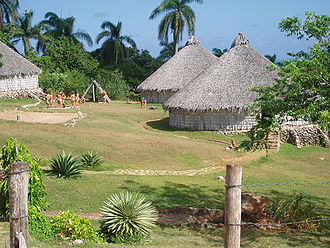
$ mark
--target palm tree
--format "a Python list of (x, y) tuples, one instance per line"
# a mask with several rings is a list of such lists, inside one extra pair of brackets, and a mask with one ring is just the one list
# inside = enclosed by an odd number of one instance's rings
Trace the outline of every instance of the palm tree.
[(52, 12), (47, 12), (45, 16), (46, 21), (45, 19), (40, 23), (46, 26), (46, 32), (43, 34), (56, 39), (63, 35), (71, 38), (78, 43), (78, 39), (80, 39), (86, 41), (89, 46), (93, 45), (93, 42), (89, 34), (83, 30), (79, 30), (79, 28), (74, 34), (74, 25), (75, 19), (74, 17), (62, 18), (60, 17), (56, 14)]
[(129, 44), (134, 50), (136, 48), (136, 44), (133, 39), (127, 36), (121, 34), (122, 28), (122, 22), (119, 22), (115, 25), (109, 21), (106, 21), (102, 23), (101, 27), (104, 31), (98, 34), (96, 41), (98, 45), (99, 41), (104, 38), (107, 39), (103, 43), (101, 47), (101, 65), (115, 65), (124, 60), (128, 58), (129, 54), (129, 49), (125, 45), (125, 43)]
[(17, 0), (0, 0), (0, 29), (3, 27), (4, 23), (10, 23), (11, 21), (15, 21), (15, 20), (17, 17), (17, 10), (19, 6), (19, 1)]
[(7, 24), (6, 26), (12, 25), (13, 34), (12, 38), (17, 39), (17, 40), (13, 42), (15, 43), (19, 40), (22, 40), (24, 48), (24, 51), (25, 55), (29, 55), (28, 54), (31, 49), (30, 39), (34, 39), (41, 40), (43, 35), (41, 33), (43, 26), (42, 24), (39, 24), (32, 26), (33, 11), (26, 11), (23, 15), (19, 16), (19, 17), (16, 24)]
[(195, 31), (195, 13), (191, 7), (187, 5), (193, 2), (201, 4), (204, 0), (163, 0), (161, 4), (157, 8), (153, 10), (149, 18), (150, 19), (155, 19), (159, 14), (166, 13), (164, 17), (161, 21), (158, 28), (159, 28), (158, 38), (161, 40), (168, 41), (168, 35), (170, 30), (173, 35), (173, 40), (174, 50), (176, 54), (178, 50), (178, 44), (182, 39), (182, 35), (186, 24), (187, 26), (189, 35), (193, 35)]

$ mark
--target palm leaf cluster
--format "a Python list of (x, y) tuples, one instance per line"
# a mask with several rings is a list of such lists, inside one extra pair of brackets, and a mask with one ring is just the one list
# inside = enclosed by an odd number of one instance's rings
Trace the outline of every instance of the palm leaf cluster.
[(102, 22), (101, 29), (105, 30), (99, 34), (96, 39), (97, 45), (102, 39), (106, 41), (104, 41), (101, 47), (100, 53), (101, 57), (101, 65), (113, 65), (117, 64), (125, 59), (129, 57), (129, 51), (125, 44), (125, 43), (129, 45), (134, 48), (136, 48), (136, 45), (134, 41), (131, 37), (121, 34), (122, 30), (122, 23), (118, 21), (117, 25), (116, 25), (109, 21)]
[(204, 0), (163, 0), (161, 4), (157, 8), (153, 10), (149, 18), (154, 19), (161, 14), (165, 14), (159, 25), (158, 30), (159, 28), (158, 37), (161, 40), (168, 41), (169, 33), (170, 31), (173, 35), (174, 48), (175, 54), (178, 50), (178, 43), (182, 40), (182, 36), (186, 26), (189, 35), (194, 35), (195, 29), (195, 13), (192, 8), (188, 4), (194, 2), (202, 4)]
[(50, 173), (58, 177), (58, 178), (62, 178), (69, 179), (67, 178), (78, 176), (81, 172), (81, 166), (82, 166), (78, 157), (75, 157), (71, 155), (71, 153), (67, 154), (63, 152), (58, 154), (53, 158), (51, 160), (51, 168)]
[(155, 208), (151, 204), (151, 202), (146, 200), (144, 197), (137, 193), (126, 192), (122, 192), (117, 194), (112, 194), (107, 200), (101, 210), (102, 216), (102, 228), (106, 236), (119, 235), (123, 237), (128, 236), (141, 235), (148, 235), (152, 229), (155, 225), (156, 219), (156, 212)]
[(18, 17), (17, 10), (19, 6), (19, 1), (17, 0), (0, 0), (0, 30), (4, 24), (5, 23), (9, 23), (13, 21)]

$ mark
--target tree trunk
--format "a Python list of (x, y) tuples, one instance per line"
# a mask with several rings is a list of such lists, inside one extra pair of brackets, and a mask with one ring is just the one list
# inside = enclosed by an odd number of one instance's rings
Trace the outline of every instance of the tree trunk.
[(24, 52), (26, 56), (27, 55), (28, 55), (30, 51), (30, 42), (28, 37), (23, 37)]
[(178, 51), (178, 35), (176, 31), (174, 29), (173, 34), (173, 41), (174, 49), (174, 53), (175, 55)]

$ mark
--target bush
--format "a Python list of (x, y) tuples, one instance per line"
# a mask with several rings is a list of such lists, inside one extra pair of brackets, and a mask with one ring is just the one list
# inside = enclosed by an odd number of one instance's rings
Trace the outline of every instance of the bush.
[(101, 231), (109, 241), (120, 243), (129, 243), (141, 241), (147, 236), (155, 225), (156, 219), (156, 209), (152, 206), (150, 201), (146, 201), (144, 197), (137, 193), (125, 192), (116, 194), (112, 194), (107, 200), (101, 210), (102, 215), (103, 215), (101, 223)]
[(55, 233), (60, 237), (64, 239), (68, 239), (73, 240), (78, 239), (85, 240), (89, 240), (94, 242), (101, 243), (102, 242), (102, 238), (98, 236), (97, 232), (94, 229), (90, 221), (73, 213), (73, 212), (69, 210), (64, 212), (59, 216), (52, 217), (51, 222), (52, 227)]
[(97, 154), (99, 153), (92, 151), (90, 151), (82, 155), (81, 162), (83, 166), (91, 167), (95, 167), (101, 164), (102, 162), (102, 158)]
[[(270, 207), (271, 213), (276, 220), (282, 222), (293, 222), (306, 221), (319, 218), (319, 217), (316, 213), (315, 208), (316, 210), (316, 205), (312, 203), (307, 201), (304, 195), (300, 194), (286, 197), (279, 198), (271, 202)], [(315, 222), (313, 223), (299, 224), (293, 226), (299, 229), (305, 228), (306, 229), (316, 229), (319, 227), (319, 223)]]
[[(0, 158), (0, 162), (5, 172), (9, 172), (10, 164), (17, 161), (21, 161), (29, 164), (29, 174), (28, 197), (28, 201), (29, 207), (34, 207), (40, 211), (46, 208), (48, 205), (46, 198), (45, 188), (42, 179), (43, 174), (37, 162), (32, 157), (28, 152), (28, 150), (26, 146), (19, 142), (14, 138), (9, 138), (6, 142), (2, 149), (2, 153)], [(8, 176), (0, 184), (0, 215), (7, 216), (9, 211), (8, 181)]]
[(51, 160), (51, 169), (50, 173), (60, 178), (62, 177), (66, 179), (80, 175), (81, 171), (81, 164), (78, 158), (74, 157), (70, 154), (66, 154), (65, 152), (62, 152), (62, 154), (58, 154), (53, 158)]
[(55, 233), (51, 225), (51, 223), (49, 219), (43, 214), (39, 212), (36, 208), (30, 207), (29, 210), (29, 233), (39, 239), (44, 240), (50, 240), (55, 238)]

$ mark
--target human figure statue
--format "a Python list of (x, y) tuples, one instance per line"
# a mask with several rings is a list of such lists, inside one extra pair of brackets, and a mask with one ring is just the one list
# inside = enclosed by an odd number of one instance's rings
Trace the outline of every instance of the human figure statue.
[(75, 108), (76, 106), (76, 95), (73, 93), (72, 92), (70, 96), (69, 96), (71, 108)]
[(51, 108), (52, 106), (53, 96), (48, 92), (45, 97), (45, 102), (47, 106), (47, 108)]
[(107, 93), (108, 92), (104, 91), (102, 93), (102, 102), (105, 103), (107, 102)]

